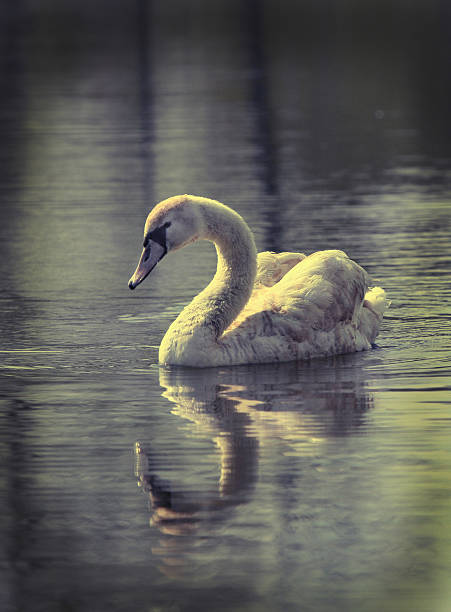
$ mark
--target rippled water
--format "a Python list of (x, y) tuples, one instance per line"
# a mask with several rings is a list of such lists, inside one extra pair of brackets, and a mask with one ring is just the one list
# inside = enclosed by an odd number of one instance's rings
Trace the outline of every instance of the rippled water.
[[(3, 287), (0, 303), (2, 334), (0, 360), (1, 604), (5, 612), (136, 610), (173, 612), (206, 610), (371, 612), (377, 610), (446, 612), (450, 608), (451, 418), (450, 250), (451, 156), (449, 141), (449, 22), (444, 4), (415, 2), (401, 10), (379, 4), (362, 11), (357, 3), (332, 3), (327, 13), (307, 2), (295, 10), (289, 2), (148, 2), (70, 2), (20, 0), (0, 10), (2, 41), (0, 240)], [(194, 370), (157, 368), (158, 342), (177, 313), (209, 280), (215, 268), (214, 248), (200, 243), (168, 257), (135, 293), (126, 286), (139, 254), (143, 221), (153, 202), (181, 192), (209, 195), (232, 205), (250, 222), (260, 249), (311, 251), (339, 247), (364, 266), (392, 300), (374, 351), (307, 363)]]

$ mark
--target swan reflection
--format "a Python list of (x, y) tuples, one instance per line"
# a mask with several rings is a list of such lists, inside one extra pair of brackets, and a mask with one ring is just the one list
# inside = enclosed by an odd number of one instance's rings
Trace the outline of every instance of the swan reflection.
[[(211, 439), (217, 448), (220, 468), (216, 486), (207, 492), (190, 488), (176, 487), (160, 475), (162, 464), (145, 442), (136, 442), (136, 474), (139, 483), (149, 496), (151, 511), (151, 525), (165, 537), (153, 551), (164, 560), (165, 572), (179, 570), (190, 548), (198, 537), (208, 538), (209, 530), (230, 520), (232, 509), (251, 501), (259, 476), (259, 460), (263, 456), (272, 461), (271, 449), (280, 444), (284, 456), (314, 457), (322, 451), (321, 447), (329, 439), (365, 430), (366, 413), (372, 405), (372, 396), (366, 389), (365, 375), (357, 356), (349, 355), (321, 362), (263, 365), (210, 370), (184, 369), (160, 369), (160, 385), (164, 390), (162, 394), (171, 404), (171, 412), (195, 424), (196, 434)], [(260, 474), (262, 480), (267, 478), (265, 474)], [(274, 476), (274, 465), (270, 469)]]

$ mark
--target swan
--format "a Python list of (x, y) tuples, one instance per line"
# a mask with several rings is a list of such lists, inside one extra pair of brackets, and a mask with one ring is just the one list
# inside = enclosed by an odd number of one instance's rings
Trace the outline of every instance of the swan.
[(303, 360), (370, 349), (377, 335), (387, 302), (384, 290), (380, 287), (368, 288), (368, 274), (341, 250), (320, 251), (307, 256), (300, 253), (257, 253), (253, 235), (243, 218), (231, 208), (215, 200), (194, 195), (178, 195), (161, 201), (150, 212), (145, 223), (143, 250), (136, 269), (127, 286), (133, 290), (143, 281), (165, 255), (200, 239), (209, 240), (215, 244), (218, 259), (216, 273), (207, 287), (186, 306), (167, 330), (159, 348), (159, 363), (163, 365), (178, 365), (196, 367), (207, 367)]

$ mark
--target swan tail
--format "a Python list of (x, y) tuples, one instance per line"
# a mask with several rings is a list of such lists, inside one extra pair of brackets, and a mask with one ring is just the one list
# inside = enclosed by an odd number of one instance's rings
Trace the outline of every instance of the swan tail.
[(384, 290), (380, 287), (373, 287), (365, 295), (361, 312), (359, 330), (372, 346), (379, 332), (384, 312), (388, 307), (390, 302), (387, 298)]
[(380, 287), (374, 287), (369, 290), (365, 295), (363, 306), (370, 310), (374, 314), (381, 319), (385, 311), (389, 306), (391, 302), (387, 299), (386, 292)]

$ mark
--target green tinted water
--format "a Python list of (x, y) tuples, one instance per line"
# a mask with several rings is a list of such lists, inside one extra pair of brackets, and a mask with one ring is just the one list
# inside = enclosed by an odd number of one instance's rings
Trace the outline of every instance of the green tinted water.
[[(337, 9), (338, 22), (310, 13), (299, 15), (283, 3), (221, 3), (209, 12), (203, 2), (139, 3), (126, 9), (119, 3), (18, 3), (1, 14), (7, 48), (0, 119), (3, 139), (1, 251), (2, 257), (1, 442), (2, 609), (8, 611), (165, 610), (447, 611), (450, 599), (451, 424), (450, 403), (450, 148), (444, 134), (449, 123), (435, 82), (438, 73), (445, 91), (448, 75), (435, 52), (445, 44), (445, 26), (435, 31), (434, 41), (410, 36), (416, 23), (437, 19), (432, 10), (403, 16), (404, 29), (398, 29), (399, 10), (385, 26), (375, 18), (370, 29), (363, 13), (353, 12), (356, 30)], [(260, 249), (311, 251), (339, 247), (369, 270), (393, 300), (374, 351), (308, 363), (216, 369), (211, 371), (161, 370), (156, 366), (158, 345), (167, 326), (186, 302), (209, 281), (215, 267), (214, 249), (201, 243), (169, 256), (134, 294), (126, 287), (140, 248), (143, 221), (153, 202), (184, 191), (214, 197), (236, 208), (250, 223)], [(298, 38), (289, 28), (304, 20)]]

